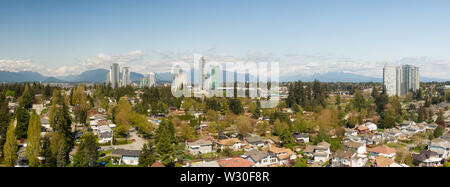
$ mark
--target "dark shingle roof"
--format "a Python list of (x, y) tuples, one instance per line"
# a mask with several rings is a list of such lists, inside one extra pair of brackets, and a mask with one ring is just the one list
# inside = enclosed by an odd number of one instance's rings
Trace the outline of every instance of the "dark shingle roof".
[(299, 133), (294, 135), (296, 139), (297, 138), (309, 138), (309, 134), (307, 133)]
[(421, 162), (431, 157), (431, 156), (435, 156), (437, 157), (439, 156), (438, 153), (432, 151), (426, 150), (422, 151), (421, 150), (420, 154), (413, 154), (412, 156), (414, 160), (421, 161)]
[(112, 138), (113, 132), (109, 132), (111, 131), (107, 132), (104, 132), (100, 134), (100, 138)]
[(268, 153), (265, 153), (257, 150), (257, 149), (253, 149), (244, 154), (246, 156), (252, 158), (255, 162), (259, 162), (260, 161), (268, 156)]
[(121, 149), (118, 149), (114, 150), (112, 154), (116, 155), (127, 156), (139, 157), (141, 151), (139, 150), (129, 150)]
[(250, 137), (246, 138), (246, 141), (251, 144), (258, 144), (263, 143), (261, 137), (257, 136), (252, 136), (254, 137)]

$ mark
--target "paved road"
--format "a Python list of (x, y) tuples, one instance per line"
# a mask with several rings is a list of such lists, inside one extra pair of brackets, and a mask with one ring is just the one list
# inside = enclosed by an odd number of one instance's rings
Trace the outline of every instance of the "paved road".
[(130, 143), (132, 144), (114, 145), (102, 146), (103, 150), (104, 149), (112, 147), (116, 149), (120, 149), (135, 150), (141, 150), (143, 146), (143, 144), (147, 141), (143, 138), (139, 137), (135, 130), (134, 132), (130, 132), (130, 136), (129, 139), (134, 139), (137, 141)]

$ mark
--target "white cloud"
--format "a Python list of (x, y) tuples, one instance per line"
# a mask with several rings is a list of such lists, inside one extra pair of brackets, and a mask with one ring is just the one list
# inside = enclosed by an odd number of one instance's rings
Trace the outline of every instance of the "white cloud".
[(111, 55), (100, 53), (93, 57), (86, 59), (77, 61), (75, 64), (53, 68), (47, 68), (40, 63), (29, 59), (21, 60), (0, 59), (0, 70), (15, 71), (35, 71), (48, 76), (72, 75), (81, 73), (88, 70), (101, 68), (108, 69), (112, 62), (118, 63), (122, 66), (130, 66), (131, 71), (140, 73), (155, 72), (169, 72), (173, 64), (177, 62), (182, 62), (193, 63), (193, 54), (200, 54), (206, 56), (208, 61), (213, 61), (221, 63), (230, 62), (246, 62), (250, 61), (255, 62), (279, 62), (280, 68), (280, 76), (297, 75), (310, 75), (315, 73), (334, 72), (345, 72), (374, 77), (382, 77), (382, 69), (385, 64), (394, 65), (411, 64), (419, 67), (421, 76), (445, 79), (450, 79), (450, 60), (436, 59), (421, 56), (415, 57), (408, 57), (395, 61), (390, 61), (376, 62), (363, 59), (359, 59), (337, 56), (329, 54), (288, 54), (281, 56), (272, 55), (250, 50), (243, 56), (236, 56), (225, 53), (216, 52), (214, 48), (202, 52), (182, 51), (151, 51), (148, 55), (140, 50), (132, 51), (123, 54)]

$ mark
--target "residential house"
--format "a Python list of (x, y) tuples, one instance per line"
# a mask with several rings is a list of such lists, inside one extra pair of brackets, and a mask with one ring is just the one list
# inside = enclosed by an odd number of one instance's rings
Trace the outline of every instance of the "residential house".
[(98, 139), (98, 143), (103, 144), (110, 142), (112, 142), (113, 136), (113, 132), (111, 131), (106, 131), (108, 132), (103, 132), (99, 134)]
[(395, 160), (390, 159), (392, 158), (388, 158), (384, 156), (382, 156), (381, 155), (376, 157), (374, 163), (376, 167), (388, 167), (395, 162), (393, 161)]
[(442, 159), (440, 158), (438, 153), (428, 150), (423, 150), (425, 151), (421, 151), (420, 154), (412, 154), (414, 164), (420, 167), (432, 167), (439, 166), (441, 163)]
[(440, 137), (441, 139), (445, 140), (450, 141), (450, 132), (448, 132), (446, 133)]
[(351, 159), (351, 167), (364, 167), (366, 164), (368, 160), (366, 155), (364, 155), (354, 154)]
[(346, 136), (343, 140), (343, 142), (351, 142), (366, 143), (364, 142), (366, 141), (361, 138), (366, 134), (364, 134), (360, 136)]
[(139, 163), (139, 156), (141, 151), (139, 150), (131, 150), (119, 149), (115, 149), (112, 154), (113, 157), (120, 157), (119, 164), (119, 165), (123, 164), (128, 165), (138, 165)]
[(438, 125), (434, 123), (428, 123), (430, 124), (425, 124), (426, 131), (427, 130), (434, 131), (437, 127)]
[(344, 135), (347, 136), (357, 136), (358, 132), (356, 130), (352, 129), (350, 129), (346, 128), (345, 131)]
[(45, 108), (43, 104), (32, 104), (32, 109), (36, 111), (37, 114), (41, 114), (41, 113), (44, 109)]
[(314, 153), (315, 147), (316, 146), (307, 144), (305, 150), (304, 148), (303, 153), (304, 155), (312, 158)]
[(347, 150), (338, 150), (332, 154), (331, 165), (333, 167), (351, 167), (351, 159), (354, 154), (354, 152), (350, 150), (346, 151)]
[(370, 129), (366, 126), (360, 125), (356, 127), (356, 129), (358, 132), (358, 134), (361, 134), (370, 133)]
[(262, 167), (280, 163), (278, 157), (274, 156), (271, 156), (271, 154), (257, 150), (258, 149), (252, 149), (244, 154), (242, 157), (243, 158), (253, 162), (253, 164), (254, 162), (256, 167)]
[(189, 167), (220, 167), (219, 163), (216, 161), (210, 161), (206, 162), (204, 161), (202, 162), (197, 162), (190, 165)]
[(309, 141), (309, 134), (307, 133), (297, 133), (293, 135), (295, 136), (294, 137), (297, 142), (304, 143), (308, 143)]
[(364, 134), (359, 137), (361, 138), (363, 142), (367, 142), (365, 143), (370, 146), (371, 145), (376, 145), (381, 143), (383, 139), (382, 140), (382, 135), (380, 134)]
[(251, 161), (243, 158), (237, 157), (233, 157), (235, 158), (229, 158), (221, 160), (218, 161), (218, 164), (222, 167), (252, 167), (256, 164)]
[(405, 129), (411, 126), (411, 125), (415, 125), (417, 124), (413, 121), (404, 121), (400, 124), (400, 128), (403, 129)]
[(367, 161), (367, 157), (363, 155), (359, 155), (356, 153), (350, 150), (339, 150), (332, 154), (331, 166), (334, 167), (364, 167)]
[(109, 132), (113, 132), (111, 128), (107, 125), (100, 125), (102, 126), (98, 126), (98, 128), (95, 133), (98, 134)]
[(438, 153), (440, 158), (442, 159), (446, 159), (446, 158), (450, 157), (450, 142), (447, 140), (437, 138), (432, 140), (429, 146), (429, 150), (434, 152)]
[(396, 154), (396, 150), (383, 145), (384, 146), (379, 146), (372, 148), (368, 149), (369, 157), (370, 158), (375, 158), (381, 156), (383, 156), (389, 158), (394, 158)]
[(212, 145), (213, 147), (213, 145), (212, 141), (208, 140), (205, 140), (201, 139), (194, 142), (190, 142), (186, 144), (188, 152), (195, 155), (200, 154), (204, 154), (213, 152)]
[(245, 138), (246, 144), (250, 146), (252, 148), (264, 147), (265, 145), (260, 136), (253, 136)]
[(296, 153), (291, 150), (288, 148), (281, 148), (273, 146), (271, 146), (268, 151), (271, 157), (277, 157), (279, 161), (280, 164), (282, 165), (289, 164), (287, 163), (291, 160), (295, 160), (297, 157)]
[(314, 155), (313, 153), (314, 158), (314, 162), (317, 162), (322, 163), (328, 161), (329, 158), (331, 154), (330, 148), (330, 144), (324, 141), (315, 146)]
[(397, 137), (401, 135), (402, 134), (400, 130), (398, 129), (393, 128), (385, 130), (385, 134), (386, 132), (388, 136), (392, 136)]
[(362, 126), (364, 126), (368, 128), (370, 132), (371, 131), (376, 131), (377, 129), (377, 125), (375, 123), (369, 122), (364, 123)]
[(222, 150), (226, 148), (229, 148), (233, 150), (237, 150), (241, 149), (246, 145), (242, 143), (241, 142), (238, 138), (227, 138), (229, 139), (224, 139), (217, 142), (217, 145), (220, 150)]
[(26, 147), (24, 146), (20, 146), (19, 150), (17, 152), (17, 158), (15, 167), (29, 167), (29, 160), (26, 155)]
[(364, 143), (354, 142), (348, 141), (350, 142), (345, 142), (344, 141), (343, 146), (345, 150), (350, 150), (356, 153), (361, 155), (366, 153), (366, 144)]

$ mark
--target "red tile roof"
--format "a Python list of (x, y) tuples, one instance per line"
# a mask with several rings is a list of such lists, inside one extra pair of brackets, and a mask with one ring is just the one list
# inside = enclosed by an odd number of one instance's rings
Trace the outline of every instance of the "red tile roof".
[(218, 162), (221, 167), (250, 167), (254, 165), (254, 163), (250, 161), (239, 157), (234, 157), (236, 158), (230, 158), (218, 161)]
[(165, 167), (163, 164), (157, 161), (158, 162), (156, 162), (150, 167)]
[(377, 146), (377, 147), (369, 149), (368, 152), (372, 152), (385, 154), (389, 155), (390, 154), (396, 153), (396, 150), (392, 148), (390, 148), (386, 146)]

